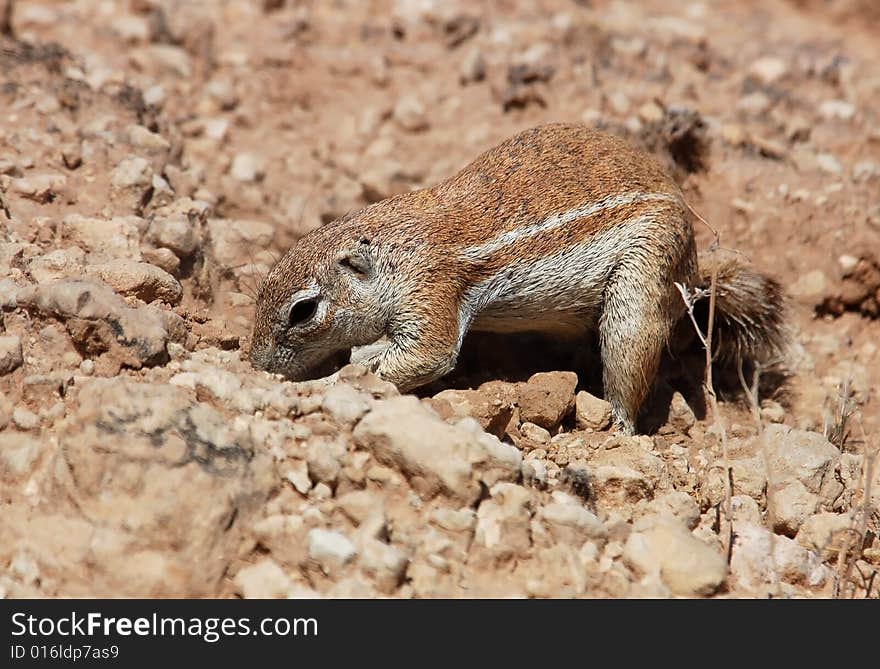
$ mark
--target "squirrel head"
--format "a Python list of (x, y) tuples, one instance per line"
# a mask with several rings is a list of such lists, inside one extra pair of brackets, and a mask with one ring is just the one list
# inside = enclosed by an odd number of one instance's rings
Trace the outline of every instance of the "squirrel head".
[(355, 346), (374, 342), (383, 335), (387, 321), (388, 302), (383, 298), (375, 251), (368, 239), (351, 230), (351, 226), (331, 225), (316, 230), (299, 240), (269, 272), (259, 289), (249, 358), (256, 368), (282, 374), (293, 381), (310, 379), (320, 365), (332, 355)]

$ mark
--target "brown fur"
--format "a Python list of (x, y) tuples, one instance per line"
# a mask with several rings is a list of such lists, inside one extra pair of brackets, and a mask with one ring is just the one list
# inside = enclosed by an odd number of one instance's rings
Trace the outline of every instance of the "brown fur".
[[(335, 352), (389, 335), (390, 348), (370, 362), (373, 370), (406, 390), (440, 377), (454, 367), (462, 337), (468, 328), (501, 331), (542, 330), (572, 335), (597, 328), (602, 349), (604, 389), (619, 423), (633, 432), (636, 417), (655, 376), (661, 353), (685, 310), (673, 282), (700, 285), (691, 219), (678, 187), (653, 159), (638, 153), (620, 139), (580, 125), (552, 124), (524, 131), (478, 157), (458, 174), (434, 186), (378, 202), (313, 232), (295, 244), (268, 275), (258, 295), (251, 359), (255, 365), (298, 379), (308, 377), (322, 360)], [(781, 347), (781, 294), (778, 284), (729, 262), (719, 267), (718, 320), (728, 357), (759, 357)], [(314, 293), (320, 309), (311, 322), (289, 324), (290, 305)], [(582, 215), (583, 208), (611, 199), (614, 203)]]

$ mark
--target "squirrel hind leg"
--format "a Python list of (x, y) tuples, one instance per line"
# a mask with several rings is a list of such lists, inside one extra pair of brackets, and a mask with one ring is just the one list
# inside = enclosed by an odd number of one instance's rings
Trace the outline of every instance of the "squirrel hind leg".
[(668, 300), (656, 299), (655, 291), (646, 288), (644, 273), (631, 269), (618, 271), (606, 289), (602, 315), (599, 322), (599, 336), (605, 399), (610, 402), (615, 423), (627, 434), (635, 434), (640, 410), (655, 380), (662, 353), (670, 337), (672, 318), (663, 310)]

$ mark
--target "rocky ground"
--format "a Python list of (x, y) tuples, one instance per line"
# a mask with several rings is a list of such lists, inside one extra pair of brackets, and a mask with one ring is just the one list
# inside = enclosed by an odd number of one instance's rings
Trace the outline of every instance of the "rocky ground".
[[(6, 596), (397, 597), (666, 597), (878, 597), (880, 561), (880, 348), (880, 68), (880, 13), (870, 0), (704, 3), (543, 0), (539, 2), (210, 0), (52, 1), (0, 0), (0, 593)], [(579, 120), (618, 132), (664, 159), (721, 240), (782, 281), (790, 293), (793, 340), (785, 383), (759, 395), (757, 407), (730, 396), (716, 417), (702, 405), (700, 387), (661, 379), (651, 435), (628, 438), (615, 434), (590, 372), (527, 345), (513, 374), (494, 374), (493, 347), (464, 356), (465, 373), (417, 398), (351, 365), (334, 388), (284, 382), (244, 362), (258, 279), (297, 237), (353, 208), (442, 179), (517, 129), (556, 120)], [(699, 244), (709, 246), (713, 234), (701, 226)]]

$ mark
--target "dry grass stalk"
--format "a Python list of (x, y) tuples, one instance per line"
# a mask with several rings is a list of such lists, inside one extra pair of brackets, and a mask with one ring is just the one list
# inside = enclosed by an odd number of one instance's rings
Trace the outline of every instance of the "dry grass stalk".
[(842, 388), (839, 394), (839, 403), (833, 421), (829, 416), (827, 409), (823, 427), (823, 434), (828, 441), (836, 446), (843, 453), (849, 436), (849, 421), (855, 410), (855, 403), (851, 386), (851, 380), (848, 376), (844, 381)]
[[(860, 419), (856, 416), (862, 436), (863, 459), (862, 474), (860, 478), (861, 502), (853, 515), (852, 524), (848, 530), (839, 551), (837, 561), (838, 572), (833, 591), (833, 598), (854, 598), (857, 590), (853, 577), (853, 572), (858, 569), (857, 563), (862, 555), (868, 529), (868, 520), (876, 511), (871, 504), (873, 472), (879, 449), (875, 448), (869, 451), (868, 440)], [(876, 571), (868, 579), (860, 572), (865, 583), (866, 597), (869, 597)]]
[(767, 520), (772, 529), (776, 524), (773, 502), (773, 496), (775, 492), (774, 483), (769, 461), (765, 433), (760, 411), (759, 385), (762, 369), (761, 365), (756, 364), (752, 374), (751, 383), (747, 383), (743, 370), (741, 363), (737, 370), (740, 383), (749, 403), (750, 409), (760, 443), (761, 454), (767, 480), (766, 490)]
[[(709, 289), (696, 289), (692, 292), (683, 284), (675, 282), (685, 304), (687, 312), (705, 352), (704, 390), (722, 446), (722, 462), (724, 469), (724, 488), (723, 513), (727, 521), (728, 529), (726, 545), (726, 559), (730, 562), (733, 546), (732, 491), (732, 471), (728, 455), (727, 433), (723, 417), (719, 410), (712, 374), (713, 362), (712, 336), (714, 327), (717, 284), (718, 263), (713, 263), (713, 267)], [(701, 330), (694, 314), (695, 303), (707, 295), (709, 299), (708, 322), (705, 335)]]

